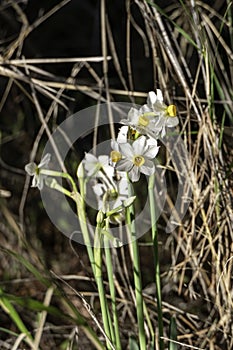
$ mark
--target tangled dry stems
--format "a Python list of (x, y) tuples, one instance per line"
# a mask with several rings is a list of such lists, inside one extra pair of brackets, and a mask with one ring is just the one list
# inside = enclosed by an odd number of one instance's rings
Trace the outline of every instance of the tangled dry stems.
[[(34, 59), (23, 57), (24, 40), (44, 21), (70, 2), (65, 0), (30, 24), (23, 10), (23, 2), (5, 1), (1, 6), (0, 11), (14, 10), (21, 22), (21, 27), (16, 38), (2, 49), (1, 56), (0, 75), (5, 78), (5, 88), (0, 103), (0, 111), (4, 110), (8, 100), (12, 99), (12, 89), (17, 88), (19, 93), (33, 106), (41, 125), (34, 141), (30, 156), (30, 162), (35, 159), (43, 135), (51, 136), (50, 120), (56, 120), (60, 108), (69, 113), (69, 101), (73, 99), (72, 91), (78, 91), (98, 102), (112, 101), (126, 96), (132, 101), (139, 97), (145, 98), (146, 93), (134, 85), (134, 76), (132, 65), (135, 54), (131, 48), (132, 29), (136, 31), (143, 42), (145, 53), (151, 60), (152, 71), (145, 70), (145, 74), (153, 75), (154, 88), (159, 88), (163, 90), (168, 101), (175, 101), (178, 107), (181, 125), (181, 134), (189, 153), (189, 185), (192, 190), (192, 199), (185, 217), (178, 227), (168, 236), (164, 237), (164, 233), (160, 230), (161, 240), (166, 241), (165, 248), (169, 263), (163, 271), (162, 278), (162, 285), (169, 285), (173, 292), (173, 299), (169, 301), (169, 294), (164, 286), (164, 318), (167, 323), (171, 314), (176, 314), (178, 329), (178, 341), (193, 348), (210, 349), (229, 349), (233, 348), (232, 331), (232, 267), (233, 245), (232, 181), (230, 177), (232, 157), (231, 146), (222, 121), (223, 116), (232, 123), (233, 108), (232, 99), (233, 64), (232, 42), (227, 40), (226, 30), (232, 35), (232, 24), (228, 12), (233, 3), (228, 2), (228, 8), (221, 12), (200, 1), (173, 2), (161, 13), (159, 9), (148, 2), (135, 0), (133, 4), (126, 0), (126, 55), (124, 59), (126, 63), (127, 77), (121, 67), (117, 46), (114, 40), (114, 29), (105, 7), (105, 0), (101, 1), (101, 31), (102, 55), (88, 58), (49, 58)], [(31, 261), (38, 262), (35, 250), (26, 241), (27, 223), (25, 219), (25, 205), (27, 201), (30, 183), (27, 177), (20, 198), (18, 218), (8, 207), (8, 200), (1, 201), (1, 246), (25, 254)], [(120, 260), (115, 251), (116, 283), (122, 325), (127, 319), (131, 326), (136, 323), (133, 307), (134, 295), (127, 266), (127, 252), (122, 248)], [(57, 64), (72, 64), (70, 75), (65, 77), (57, 77), (43, 66), (48, 63), (52, 65)], [(144, 295), (151, 319), (156, 325), (156, 302), (146, 287)], [(111, 60), (123, 89), (116, 88), (109, 80), (108, 71)], [(46, 334), (46, 318), (40, 325), (41, 332), (37, 334), (37, 347)], [(8, 269), (11, 259), (3, 253), (2, 258), (2, 270)], [(174, 198), (168, 194), (166, 200), (166, 207), (172, 209), (174, 205)], [(85, 83), (80, 83), (79, 75), (85, 69), (87, 73)], [(40, 96), (45, 96), (49, 104), (46, 111)], [(12, 174), (12, 169), (2, 162), (4, 170), (7, 174)], [(84, 292), (86, 298), (96, 298), (95, 292)], [(102, 74), (98, 74), (94, 61), (102, 65)], [(168, 156), (166, 165), (168, 170), (174, 167)], [(52, 296), (48, 288), (46, 302), (50, 304)], [(163, 220), (169, 219), (169, 214), (163, 213)], [(13, 279), (21, 276), (19, 270)], [(217, 92), (213, 93), (213, 81)], [(218, 5), (222, 10), (223, 1)], [(139, 21), (138, 10), (142, 16)], [(72, 301), (77, 297), (70, 296)], [(79, 277), (73, 276), (73, 280)]]

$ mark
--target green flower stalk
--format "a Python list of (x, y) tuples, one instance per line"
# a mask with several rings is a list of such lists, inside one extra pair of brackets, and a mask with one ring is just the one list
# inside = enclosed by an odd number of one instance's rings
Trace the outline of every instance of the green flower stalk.
[(104, 223), (104, 214), (100, 211), (97, 216), (97, 222), (94, 241), (94, 258), (95, 270), (94, 274), (97, 285), (100, 302), (100, 304), (105, 332), (107, 337), (107, 349), (111, 348), (112, 346), (113, 333), (111, 320), (110, 319), (110, 314), (108, 308), (104, 287), (103, 281), (102, 270), (102, 250), (104, 235), (102, 232)]
[(148, 191), (149, 195), (150, 210), (151, 218), (151, 222), (152, 238), (154, 253), (155, 274), (155, 278), (157, 297), (158, 318), (159, 340), (159, 350), (163, 350), (164, 348), (163, 335), (163, 325), (162, 302), (161, 290), (160, 271), (159, 259), (158, 254), (159, 256), (158, 247), (158, 235), (156, 223), (156, 208), (154, 194), (154, 187), (155, 177), (153, 174), (149, 179)]
[[(131, 219), (131, 215), (134, 219), (134, 208), (132, 204), (130, 207), (126, 208), (126, 222), (132, 239), (131, 243), (133, 255), (133, 265), (134, 279), (135, 287), (136, 307), (137, 317), (139, 332), (139, 338), (140, 350), (146, 350), (146, 338), (144, 324), (143, 298), (142, 291), (141, 271), (140, 266), (140, 261), (138, 243), (136, 235), (136, 228), (134, 222), (135, 221)], [(132, 197), (133, 192), (132, 185), (129, 180), (129, 196)]]

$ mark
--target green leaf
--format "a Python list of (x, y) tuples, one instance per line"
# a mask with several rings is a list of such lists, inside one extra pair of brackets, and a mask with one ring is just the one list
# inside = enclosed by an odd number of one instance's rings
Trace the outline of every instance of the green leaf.
[(3, 298), (6, 299), (10, 302), (17, 304), (21, 306), (37, 312), (45, 311), (50, 314), (57, 317), (62, 318), (60, 317), (68, 318), (71, 320), (75, 320), (69, 315), (67, 315), (63, 313), (61, 313), (61, 310), (56, 307), (52, 306), (46, 306), (41, 302), (32, 298), (26, 297), (21, 297), (15, 296), (11, 294), (5, 293), (4, 292), (0, 290), (0, 301), (2, 297)]
[(171, 19), (158, 5), (153, 2), (149, 0), (146, 0), (146, 2), (157, 9), (159, 13), (160, 13), (171, 22), (180, 34), (187, 39), (188, 42), (192, 45), (198, 50), (199, 50), (199, 48), (197, 44), (194, 41), (189, 34), (184, 31), (175, 21), (171, 20)]
[(3, 327), (0, 327), (0, 332), (2, 332), (6, 333), (15, 337), (18, 337), (19, 335), (19, 334), (10, 330)]
[(29, 339), (33, 340), (33, 339), (30, 333), (24, 324), (24, 323), (13, 305), (6, 295), (3, 292), (1, 288), (0, 289), (0, 305), (2, 308), (10, 317), (16, 325), (20, 331), (21, 332), (25, 334), (29, 337)]
[(130, 337), (129, 342), (129, 349), (132, 350), (140, 350), (139, 347), (138, 343), (136, 341), (133, 337)]
[(178, 348), (178, 347), (177, 343), (175, 343), (177, 340), (177, 331), (176, 318), (173, 316), (172, 315), (170, 322), (170, 333), (169, 337), (171, 341), (169, 343), (169, 350), (177, 350)]
[(24, 265), (26, 269), (32, 273), (37, 279), (39, 281), (43, 284), (50, 288), (51, 284), (51, 283), (48, 278), (43, 276), (37, 268), (35, 267), (27, 260), (21, 255), (16, 253), (11, 250), (1, 247), (0, 248), (1, 250), (6, 253), (12, 256), (20, 262), (20, 263)]

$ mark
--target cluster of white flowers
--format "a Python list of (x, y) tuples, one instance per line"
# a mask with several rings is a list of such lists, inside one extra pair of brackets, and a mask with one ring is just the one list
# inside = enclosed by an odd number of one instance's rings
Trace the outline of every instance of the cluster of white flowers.
[[(85, 171), (85, 176), (87, 180), (94, 180), (93, 191), (96, 196), (98, 204), (98, 209), (105, 213), (110, 213), (112, 221), (119, 222), (124, 216), (124, 209), (131, 204), (135, 197), (128, 198), (128, 178), (133, 182), (137, 182), (142, 174), (150, 176), (154, 174), (156, 169), (154, 162), (159, 150), (157, 139), (166, 135), (166, 128), (175, 127), (178, 123), (178, 119), (176, 115), (176, 108), (173, 104), (168, 106), (164, 103), (161, 90), (157, 89), (156, 93), (152, 91), (148, 93), (147, 103), (139, 109), (133, 107), (129, 111), (127, 119), (122, 119), (121, 123), (124, 124), (120, 129), (116, 140), (112, 140), (111, 144), (112, 150), (110, 155), (102, 155), (97, 157), (92, 154), (87, 153), (82, 163)], [(47, 168), (51, 155), (47, 153), (38, 166), (34, 162), (26, 165), (25, 169), (28, 174), (33, 177), (32, 183), (32, 187), (37, 187), (41, 190), (48, 174)]]
[(178, 119), (176, 115), (176, 108), (173, 104), (168, 106), (164, 103), (161, 90), (157, 89), (157, 93), (151, 91), (148, 94), (147, 103), (139, 109), (131, 108), (128, 114), (128, 118), (120, 122), (125, 125), (120, 128), (117, 139), (111, 142), (112, 151), (110, 156), (102, 156), (96, 157), (91, 154), (86, 154), (83, 163), (87, 176), (91, 176), (96, 178), (97, 183), (93, 186), (93, 190), (96, 195), (98, 203), (98, 208), (105, 212), (114, 212), (114, 209), (119, 215), (125, 207), (128, 196), (128, 187), (127, 182), (129, 178), (132, 182), (136, 182), (140, 179), (140, 175), (144, 174), (149, 176), (155, 173), (155, 167), (154, 160), (158, 153), (159, 149), (157, 138), (166, 136), (166, 128), (175, 127), (178, 123)]
[(147, 104), (143, 105), (138, 111), (136, 108), (131, 108), (128, 114), (128, 119), (122, 121), (122, 123), (129, 126), (141, 134), (150, 136), (156, 139), (160, 137), (164, 137), (166, 133), (166, 127), (174, 127), (178, 125), (179, 121), (176, 115), (176, 105), (166, 105), (163, 101), (163, 96), (161, 90), (157, 88), (157, 94), (152, 91), (148, 93)]

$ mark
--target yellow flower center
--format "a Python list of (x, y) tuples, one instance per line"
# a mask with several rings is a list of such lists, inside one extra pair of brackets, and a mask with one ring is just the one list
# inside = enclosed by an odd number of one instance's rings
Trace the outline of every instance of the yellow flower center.
[(139, 167), (143, 165), (145, 162), (145, 161), (144, 157), (140, 156), (141, 155), (137, 155), (135, 156), (134, 156), (133, 160), (133, 164)]
[(172, 117), (176, 117), (176, 106), (174, 105), (169, 105), (166, 110), (166, 111), (168, 115), (168, 116)]
[(116, 151), (111, 151), (110, 155), (112, 162), (116, 162), (115, 163), (121, 160), (122, 158), (122, 156), (120, 152)]
[(149, 117), (148, 119), (145, 115), (141, 115), (139, 118), (139, 125), (144, 127), (148, 125), (149, 123)]

